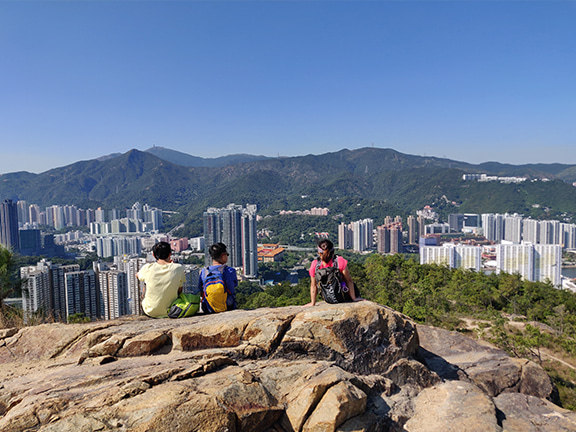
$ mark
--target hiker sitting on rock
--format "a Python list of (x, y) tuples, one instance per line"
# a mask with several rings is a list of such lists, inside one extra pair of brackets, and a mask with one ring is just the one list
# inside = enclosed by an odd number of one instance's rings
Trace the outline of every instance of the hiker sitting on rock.
[(304, 306), (314, 306), (316, 302), (318, 287), (320, 287), (322, 296), (327, 303), (339, 303), (357, 301), (363, 300), (353, 282), (349, 271), (347, 267), (347, 260), (339, 256), (335, 256), (333, 243), (327, 239), (323, 239), (318, 244), (318, 250), (319, 258), (312, 262), (309, 272), (311, 279), (310, 292), (311, 302)]
[(226, 265), (228, 261), (229, 254), (226, 249), (226, 245), (222, 243), (215, 243), (209, 247), (209, 253), (213, 261), (211, 265), (203, 269), (200, 274), (198, 286), (202, 299), (201, 305), (203, 313), (213, 313), (236, 309), (236, 302), (235, 289), (238, 284), (237, 274), (235, 269)]
[(145, 264), (136, 275), (139, 280), (145, 282), (145, 288), (142, 294), (143, 298), (141, 306), (144, 313), (148, 316), (154, 318), (163, 318), (167, 317), (167, 311), (172, 303), (179, 295), (182, 291), (185, 280), (184, 266), (172, 262), (170, 244), (166, 242), (160, 242), (155, 244), (152, 250), (153, 254), (157, 261), (154, 263)]

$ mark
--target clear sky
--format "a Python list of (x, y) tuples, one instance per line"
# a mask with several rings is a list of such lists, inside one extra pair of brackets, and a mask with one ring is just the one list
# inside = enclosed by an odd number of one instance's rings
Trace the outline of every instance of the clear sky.
[(161, 146), (205, 158), (237, 153), (292, 156), (372, 146), (393, 149), (409, 154), (445, 157), (475, 163), (494, 161), (509, 163), (576, 163), (576, 1), (432, 1), (167, 1), (101, 0), (51, 1), (1, 0), (0, 9), (0, 173), (24, 170), (35, 173), (112, 153)]

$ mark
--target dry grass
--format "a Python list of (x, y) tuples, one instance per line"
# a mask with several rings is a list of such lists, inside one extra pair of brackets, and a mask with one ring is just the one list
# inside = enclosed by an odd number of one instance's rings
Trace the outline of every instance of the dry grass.
[(548, 359), (543, 362), (543, 366), (558, 389), (560, 401), (563, 407), (572, 411), (576, 410), (576, 371), (574, 368), (562, 363)]
[(52, 315), (35, 314), (31, 316), (25, 317), (22, 309), (10, 306), (5, 304), (3, 310), (0, 310), (0, 329), (15, 328), (20, 328), (37, 325), (45, 323), (54, 323), (56, 321)]

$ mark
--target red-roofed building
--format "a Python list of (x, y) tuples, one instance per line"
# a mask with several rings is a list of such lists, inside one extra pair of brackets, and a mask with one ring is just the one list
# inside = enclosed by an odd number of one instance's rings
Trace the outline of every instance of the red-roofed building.
[(273, 262), (282, 261), (285, 249), (277, 244), (265, 244), (258, 247), (258, 262)]

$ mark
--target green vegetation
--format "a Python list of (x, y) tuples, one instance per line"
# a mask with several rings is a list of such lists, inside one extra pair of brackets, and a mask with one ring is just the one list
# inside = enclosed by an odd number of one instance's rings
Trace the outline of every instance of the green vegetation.
[[(502, 274), (487, 274), (433, 265), (421, 265), (411, 258), (400, 255), (384, 256), (377, 254), (362, 256), (366, 261), (349, 261), (349, 269), (364, 298), (393, 308), (409, 316), (417, 322), (459, 331), (484, 338), (503, 349), (513, 356), (526, 358), (539, 362), (549, 371), (556, 370), (551, 376), (558, 388), (563, 406), (572, 409), (576, 409), (576, 397), (575, 370), (565, 366), (559, 367), (558, 358), (570, 364), (576, 364), (576, 294), (566, 290), (560, 290), (547, 283), (523, 281), (518, 275)], [(283, 282), (262, 290), (252, 286), (239, 287), (238, 303), (240, 308), (275, 307), (293, 305), (303, 305), (309, 302), (309, 278), (303, 278), (296, 286)]]
[(4, 300), (10, 296), (20, 285), (19, 270), (15, 256), (11, 251), (0, 244), (0, 314), (4, 314)]
[(263, 307), (279, 307), (295, 305), (303, 305), (310, 302), (309, 279), (302, 279), (297, 285), (293, 286), (288, 282), (285, 281), (273, 286), (268, 287), (264, 290), (261, 289), (257, 291), (252, 287), (252, 294), (245, 294), (247, 291), (247, 287), (240, 284), (237, 297), (238, 307), (244, 309), (253, 309)]
[(69, 316), (68, 317), (68, 323), (74, 324), (91, 322), (91, 318), (86, 316), (82, 313), (76, 313)]

